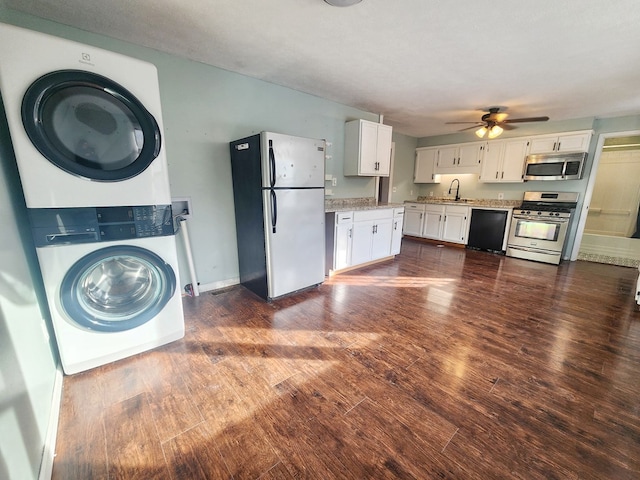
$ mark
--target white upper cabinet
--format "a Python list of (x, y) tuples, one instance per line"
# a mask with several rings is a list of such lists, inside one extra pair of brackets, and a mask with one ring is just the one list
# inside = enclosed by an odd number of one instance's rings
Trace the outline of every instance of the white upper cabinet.
[(426, 147), (416, 149), (416, 154), (414, 170), (414, 183), (440, 183), (440, 176), (434, 172), (438, 154), (438, 147)]
[(529, 154), (560, 153), (565, 152), (587, 152), (588, 150), (592, 134), (591, 130), (590, 131), (574, 132), (550, 135), (543, 135), (531, 137), (531, 144), (529, 150)]
[(438, 147), (438, 154), (434, 172), (436, 174), (475, 173), (479, 173), (480, 171), (483, 153), (486, 142), (472, 142)]
[(484, 153), (481, 173), (479, 177), (479, 181), (487, 183), (513, 182), (523, 182), (523, 172), (526, 156), (528, 152), (529, 143), (529, 139), (510, 139), (512, 140), (493, 141), (489, 142)]
[(391, 156), (392, 134), (392, 126), (376, 123), (360, 119), (345, 123), (345, 143), (344, 176), (389, 176)]

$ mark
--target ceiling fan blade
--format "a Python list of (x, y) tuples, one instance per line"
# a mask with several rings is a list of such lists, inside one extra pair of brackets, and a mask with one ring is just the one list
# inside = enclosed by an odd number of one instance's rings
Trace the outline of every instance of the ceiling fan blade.
[(506, 131), (516, 129), (517, 127), (509, 125), (505, 123), (502, 123), (498, 125)]
[(550, 117), (544, 116), (540, 117), (519, 118), (513, 119), (507, 119), (502, 123), (518, 123), (531, 122), (535, 122), (548, 121)]
[(478, 124), (465, 128), (458, 130), (459, 131), (464, 131), (473, 129), (477, 129), (478, 127), (482, 125), (483, 124)]
[(482, 125), (482, 123), (480, 122), (476, 122), (467, 121), (463, 122), (445, 122), (445, 124), (469, 124)]

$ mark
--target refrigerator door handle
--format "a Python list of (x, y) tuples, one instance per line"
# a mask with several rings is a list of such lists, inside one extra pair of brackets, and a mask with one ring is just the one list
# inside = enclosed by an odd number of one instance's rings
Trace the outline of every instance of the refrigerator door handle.
[(272, 188), (275, 186), (276, 178), (276, 169), (275, 154), (273, 148), (273, 140), (269, 140), (269, 157), (270, 179), (270, 185)]
[(275, 190), (270, 190), (271, 200), (271, 214), (272, 232), (276, 234), (277, 214), (277, 199)]

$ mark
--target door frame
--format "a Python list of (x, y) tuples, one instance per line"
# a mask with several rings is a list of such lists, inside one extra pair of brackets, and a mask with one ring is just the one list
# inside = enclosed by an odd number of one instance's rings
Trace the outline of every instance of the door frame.
[(586, 223), (591, 200), (596, 181), (597, 173), (604, 144), (607, 139), (628, 136), (636, 136), (640, 135), (640, 130), (633, 130), (629, 131), (620, 131), (600, 134), (598, 140), (594, 156), (594, 160), (592, 166), (581, 211), (570, 258), (571, 261), (576, 261), (578, 256)]

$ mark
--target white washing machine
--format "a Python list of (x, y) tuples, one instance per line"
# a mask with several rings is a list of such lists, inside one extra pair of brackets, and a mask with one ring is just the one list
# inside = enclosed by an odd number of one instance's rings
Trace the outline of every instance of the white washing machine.
[(161, 134), (163, 130), (157, 70), (152, 64), (108, 51), (6, 24), (0, 24), (0, 87), (27, 206), (33, 208), (98, 206), (167, 205), (171, 203), (166, 157)]
[(93, 207), (34, 209), (29, 211), (33, 234), (63, 369), (66, 374), (73, 374), (142, 352), (184, 337), (184, 324), (173, 223), (170, 206), (132, 207)]
[(159, 346), (185, 336), (166, 157), (162, 139), (162, 120), (157, 71), (154, 65), (111, 52), (9, 25), (0, 24), (0, 88), (27, 207), (63, 369), (69, 375)]

